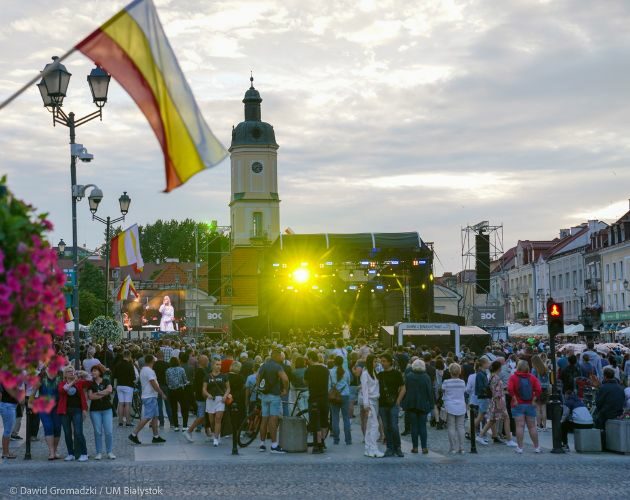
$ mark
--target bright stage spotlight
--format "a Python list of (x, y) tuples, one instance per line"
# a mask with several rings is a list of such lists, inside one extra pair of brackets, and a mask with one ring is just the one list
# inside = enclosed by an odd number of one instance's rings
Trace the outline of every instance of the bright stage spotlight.
[(301, 284), (306, 283), (310, 278), (310, 272), (306, 269), (304, 268), (300, 268), (295, 270), (292, 274), (292, 278), (296, 283)]

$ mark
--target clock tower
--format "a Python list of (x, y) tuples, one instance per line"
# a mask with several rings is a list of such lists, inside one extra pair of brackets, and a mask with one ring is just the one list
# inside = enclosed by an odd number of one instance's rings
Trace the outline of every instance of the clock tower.
[(273, 126), (261, 120), (261, 98), (259, 92), (253, 87), (253, 77), (250, 77), (250, 87), (243, 98), (245, 119), (233, 128), (231, 145), (229, 149), (231, 156), (231, 193), (230, 210), (232, 247), (256, 246), (275, 241), (279, 236), (280, 232), (278, 187), (277, 182), (277, 146)]

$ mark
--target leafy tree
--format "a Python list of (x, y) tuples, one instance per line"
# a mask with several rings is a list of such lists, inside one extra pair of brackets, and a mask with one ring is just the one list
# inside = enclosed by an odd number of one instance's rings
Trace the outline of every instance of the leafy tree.
[(104, 299), (97, 296), (91, 291), (84, 289), (79, 289), (79, 301), (80, 315), (79, 320), (81, 324), (89, 324), (97, 317), (102, 315), (105, 310), (105, 304)]
[[(83, 324), (87, 324), (97, 316), (105, 314), (106, 307), (105, 298), (106, 289), (105, 274), (101, 269), (88, 262), (86, 262), (81, 268), (79, 272), (79, 300), (80, 316), (79, 321)], [(82, 292), (89, 292), (90, 295), (86, 295), (86, 299), (89, 303), (84, 305), (82, 297)], [(110, 311), (112, 310), (110, 301)]]
[(191, 219), (180, 221), (175, 220), (165, 221), (160, 219), (151, 224), (140, 226), (140, 241), (142, 257), (145, 262), (162, 262), (167, 258), (177, 258), (181, 262), (195, 262), (195, 240), (198, 239), (198, 255), (200, 263), (207, 260), (207, 248), (210, 241), (218, 236), (222, 241), (222, 248), (229, 248), (229, 238), (219, 235), (210, 224), (197, 222)]

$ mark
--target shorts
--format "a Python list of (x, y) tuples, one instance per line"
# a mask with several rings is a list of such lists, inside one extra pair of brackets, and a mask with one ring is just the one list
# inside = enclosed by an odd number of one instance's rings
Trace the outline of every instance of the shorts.
[(480, 399), (482, 398), (478, 399), (479, 414), (483, 414), (487, 412), (489, 407), (490, 399)]
[(525, 416), (525, 417), (536, 418), (536, 407), (532, 404), (520, 404), (512, 407), (511, 410), (512, 416), (513, 418)]
[(159, 411), (157, 401), (157, 397), (152, 397), (148, 398), (142, 398), (142, 418), (145, 419), (159, 418)]
[(261, 397), (262, 417), (279, 416), (282, 414), (281, 402), (281, 398), (279, 395), (269, 394), (262, 394)]
[(2, 419), (3, 425), (3, 437), (10, 437), (16, 418), (16, 404), (8, 403), (4, 402), (0, 402), (0, 415)]
[(315, 432), (321, 429), (329, 428), (329, 406), (327, 397), (323, 397), (325, 398), (309, 399), (309, 426), (308, 430), (311, 432)]
[(206, 399), (206, 413), (214, 414), (218, 412), (225, 412), (225, 405), (223, 401), (223, 396), (215, 396), (217, 397)]
[(62, 428), (62, 421), (61, 417), (57, 412), (56, 406), (50, 413), (38, 413), (44, 429), (44, 435), (47, 437), (51, 436), (56, 437), (60, 437)]
[(205, 417), (204, 416), (206, 408), (206, 402), (205, 400), (203, 401), (196, 401), (197, 409), (196, 414), (197, 418)]
[(131, 403), (133, 396), (133, 387), (119, 385), (117, 387), (118, 403)]

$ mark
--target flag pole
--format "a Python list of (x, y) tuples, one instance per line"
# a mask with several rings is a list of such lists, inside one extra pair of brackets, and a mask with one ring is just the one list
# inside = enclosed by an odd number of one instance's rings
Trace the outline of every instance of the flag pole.
[[(45, 76), (55, 68), (50, 68), (49, 70), (40, 72), (41, 73), (30, 80), (17, 91), (0, 104), (0, 111), (9, 104), (20, 95), (26, 91), (29, 87)], [(68, 51), (56, 60), (60, 63), (75, 52), (76, 48), (74, 47)]]

